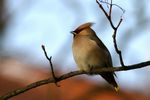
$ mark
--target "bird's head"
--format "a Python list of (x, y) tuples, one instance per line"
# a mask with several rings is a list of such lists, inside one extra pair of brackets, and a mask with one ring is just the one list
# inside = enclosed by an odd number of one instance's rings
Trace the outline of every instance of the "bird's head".
[(81, 36), (86, 35), (95, 35), (95, 33), (93, 29), (90, 27), (95, 23), (89, 22), (87, 23), (85, 23), (76, 28), (73, 32), (72, 30), (71, 33), (75, 36), (73, 37), (78, 36), (83, 35)]

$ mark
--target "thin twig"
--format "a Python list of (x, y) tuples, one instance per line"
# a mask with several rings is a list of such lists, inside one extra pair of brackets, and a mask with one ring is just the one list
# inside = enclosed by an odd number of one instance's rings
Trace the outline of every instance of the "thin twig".
[[(25, 87), (18, 89), (15, 90), (5, 94), (4, 95), (0, 97), (0, 100), (6, 100), (12, 97), (16, 96), (20, 94), (28, 91), (34, 88), (44, 85), (51, 83), (55, 83), (55, 79), (53, 78), (49, 78), (47, 79), (41, 80), (30, 84)], [(137, 63), (139, 64), (130, 65), (125, 67), (121, 66), (115, 67), (111, 67), (103, 68), (99, 70), (95, 70), (89, 73), (92, 74), (99, 74), (105, 72), (109, 72), (120, 71), (124, 71), (136, 69), (145, 67), (150, 65), (150, 61), (145, 61), (147, 62)], [(70, 78), (74, 76), (85, 74), (89, 74), (88, 72), (80, 71), (75, 71), (71, 72), (64, 74), (59, 77), (57, 77), (57, 82), (59, 82), (68, 78)]]
[[(116, 27), (115, 25), (114, 25), (111, 17), (113, 16), (111, 16), (112, 10), (112, 6), (115, 4), (112, 4), (112, 0), (111, 1), (111, 3), (109, 3), (105, 1), (100, 0), (98, 3), (98, 0), (96, 0), (96, 2), (99, 6), (101, 10), (102, 10), (109, 22), (111, 26), (114, 31), (113, 37), (114, 47), (116, 51), (119, 56), (120, 62), (122, 66), (125, 66), (123, 60), (122, 54), (120, 50), (119, 51), (116, 39), (117, 31), (119, 27), (120, 26), (123, 19), (122, 18), (123, 15), (125, 11), (119, 6), (118, 5), (114, 5), (116, 6), (122, 10), (123, 14), (122, 14), (120, 19)], [(109, 13), (106, 12), (101, 3), (105, 3), (110, 5), (109, 9)]]
[(52, 56), (50, 57), (49, 58), (45, 49), (45, 46), (43, 45), (41, 46), (44, 52), (45, 56), (49, 62), (51, 70), (52, 76), (54, 78), (56, 86), (60, 87), (59, 86), (57, 83), (57, 77), (55, 75), (52, 62), (52, 60), (51, 62)]
[(112, 0), (111, 1), (110, 6), (109, 15), (111, 18), (112, 8)]
[(125, 10), (120, 6), (116, 4), (110, 3), (107, 1), (100, 0), (100, 2), (106, 4), (110, 6), (110, 5), (115, 6), (122, 10), (123, 13), (125, 13)]
[(109, 16), (107, 14), (107, 13), (103, 7), (99, 2), (100, 1), (96, 0), (97, 3), (101, 9), (104, 13), (107, 18), (110, 19), (108, 18)]

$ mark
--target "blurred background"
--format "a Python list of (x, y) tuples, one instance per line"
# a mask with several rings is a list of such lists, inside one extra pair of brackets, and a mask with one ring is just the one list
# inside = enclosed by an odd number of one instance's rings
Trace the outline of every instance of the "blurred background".
[[(99, 8), (95, 0), (26, 0), (0, 0), (0, 81), (0, 95), (12, 90), (23, 87), (33, 82), (50, 77), (51, 77), (51, 73), (49, 65), (47, 61), (41, 48), (41, 44), (45, 45), (48, 55), (52, 57), (52, 62), (53, 62), (55, 71), (58, 76), (71, 71), (77, 70), (76, 65), (73, 59), (71, 47), (72, 43), (72, 36), (70, 32), (80, 25), (86, 22), (93, 22), (95, 23), (93, 27), (99, 37), (104, 43), (108, 48), (111, 53), (113, 60), (113, 66), (119, 66), (120, 64), (118, 57), (114, 49), (112, 37), (113, 31), (103, 13)], [(13, 98), (10, 100), (35, 100), (49, 100), (47, 99), (56, 100), (81, 100), (85, 99), (90, 100), (98, 100), (99, 97), (103, 100), (122, 100), (126, 99), (137, 100), (150, 100), (150, 78), (149, 80), (150, 67), (145, 67), (145, 68), (127, 71), (116, 72), (118, 78), (116, 79), (119, 85), (121, 90), (120, 95), (116, 95), (111, 86), (107, 83), (101, 77), (97, 76), (89, 76), (85, 75), (79, 76), (65, 80), (59, 83), (61, 86), (59, 88), (52, 84), (42, 86), (20, 95)], [(150, 44), (149, 46), (150, 38), (150, 20), (150, 7), (146, 0), (144, 0), (137, 2), (137, 0), (127, 0), (123, 1), (119, 0), (115, 0), (113, 3), (117, 4), (123, 8), (126, 12), (123, 16), (123, 21), (118, 31), (117, 38), (118, 45), (122, 52), (125, 65), (129, 65), (145, 61), (150, 60)], [(114, 6), (112, 15), (114, 23), (118, 23), (120, 17), (122, 13), (120, 9)], [(108, 10), (107, 6), (104, 7)]]

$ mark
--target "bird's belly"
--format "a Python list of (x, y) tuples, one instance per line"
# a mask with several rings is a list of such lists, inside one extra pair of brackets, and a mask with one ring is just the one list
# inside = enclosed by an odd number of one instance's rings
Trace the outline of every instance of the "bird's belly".
[(83, 44), (83, 45), (81, 44), (79, 45), (77, 46), (79, 47), (74, 47), (73, 49), (73, 53), (75, 61), (77, 64), (80, 70), (88, 71), (88, 73), (91, 69), (102, 66), (103, 64), (103, 60), (99, 60), (102, 59), (102, 56), (99, 49), (95, 48), (94, 44), (90, 45), (87, 45), (89, 46)]
[(88, 59), (87, 54), (84, 52), (83, 51), (81, 47), (80, 50), (75, 50), (77, 51), (73, 53), (74, 55), (75, 62), (76, 62), (79, 69), (84, 71), (88, 71), (89, 70), (88, 63), (86, 59)]

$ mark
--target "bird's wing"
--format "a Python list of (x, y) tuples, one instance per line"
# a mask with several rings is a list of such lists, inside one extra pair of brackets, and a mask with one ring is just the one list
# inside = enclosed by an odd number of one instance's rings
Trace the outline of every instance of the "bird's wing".
[[(92, 36), (94, 37), (90, 37), (90, 39), (96, 42), (98, 46), (106, 51), (106, 55), (108, 59), (107, 61), (106, 59), (106, 67), (113, 67), (111, 55), (107, 48), (103, 43), (97, 36)], [(112, 74), (115, 75), (116, 78), (117, 76), (113, 71)]]
[(103, 43), (97, 36), (90, 37), (90, 39), (94, 41), (95, 41), (100, 48), (106, 51), (106, 53), (105, 53), (107, 57), (108, 60), (106, 60), (106, 64), (108, 64), (105, 66), (110, 67), (114, 66), (112, 65), (112, 61), (110, 53), (106, 47)]

